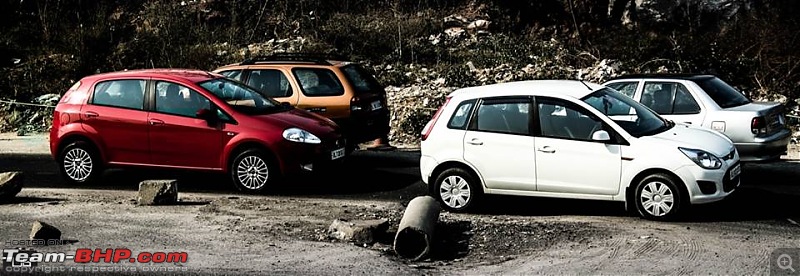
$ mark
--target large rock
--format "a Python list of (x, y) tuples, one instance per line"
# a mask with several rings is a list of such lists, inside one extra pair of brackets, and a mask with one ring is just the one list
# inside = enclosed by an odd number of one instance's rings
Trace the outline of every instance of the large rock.
[(51, 225), (37, 220), (38, 221), (34, 221), (30, 235), (30, 240), (42, 240), (46, 241), (53, 240), (61, 240), (61, 231), (57, 228)]
[(352, 242), (359, 244), (371, 244), (377, 241), (377, 236), (387, 231), (389, 225), (387, 219), (348, 221), (337, 219), (329, 226), (329, 236), (336, 239)]
[(168, 205), (177, 203), (178, 197), (178, 180), (146, 180), (141, 182), (140, 181), (137, 201), (139, 205)]
[(0, 173), (0, 200), (12, 198), (18, 194), (21, 190), (23, 186), (24, 178), (23, 172), (16, 171), (12, 172), (8, 172)]

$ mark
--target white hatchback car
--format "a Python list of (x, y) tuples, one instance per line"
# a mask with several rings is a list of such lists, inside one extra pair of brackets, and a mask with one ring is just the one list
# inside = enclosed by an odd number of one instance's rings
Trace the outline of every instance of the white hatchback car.
[(626, 202), (626, 208), (635, 208), (641, 216), (650, 219), (665, 219), (673, 217), (686, 205), (713, 202), (725, 198), (739, 185), (741, 168), (737, 151), (730, 139), (716, 131), (682, 124), (678, 125), (661, 117), (650, 109), (611, 88), (584, 82), (560, 80), (539, 80), (507, 83), (461, 89), (450, 94), (423, 131), (420, 167), (423, 180), (429, 186), (431, 194), (440, 201), (446, 210), (461, 211), (472, 207), (483, 194), (499, 194), (617, 201)]

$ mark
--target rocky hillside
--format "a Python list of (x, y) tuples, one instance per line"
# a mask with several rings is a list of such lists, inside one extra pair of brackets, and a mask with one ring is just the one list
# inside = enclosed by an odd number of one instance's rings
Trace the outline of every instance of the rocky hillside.
[[(485, 0), (345, 0), (336, 2), (312, 0), (193, 0), (69, 1), (55, 0), (25, 1), (9, 0), (0, 12), (0, 100), (50, 104), (77, 79), (88, 74), (127, 69), (159, 67), (212, 69), (223, 64), (239, 61), (248, 56), (278, 52), (324, 52), (341, 54), (368, 65), (388, 88), (393, 110), (393, 138), (397, 141), (417, 141), (419, 131), (448, 92), (460, 87), (516, 80), (555, 78), (584, 79), (598, 82), (619, 74), (645, 72), (687, 72), (716, 74), (747, 92), (752, 98), (782, 101), (796, 113), (800, 75), (800, 20), (795, 16), (800, 10), (800, 3), (795, 0), (560, 0), (517, 1)], [(0, 131), (19, 130), (45, 130), (50, 119), (48, 107), (11, 105), (0, 101)]]

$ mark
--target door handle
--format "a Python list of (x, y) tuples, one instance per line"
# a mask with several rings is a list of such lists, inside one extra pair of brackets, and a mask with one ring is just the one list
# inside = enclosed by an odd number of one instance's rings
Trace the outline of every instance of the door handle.
[(692, 122), (682, 122), (685, 124), (692, 125)]
[(554, 153), (555, 151), (556, 150), (549, 146), (545, 146), (537, 149), (537, 151), (545, 153)]
[(164, 123), (164, 121), (163, 120), (155, 119), (150, 119), (149, 122), (149, 124), (154, 126), (157, 125), (163, 125)]
[(84, 116), (88, 118), (100, 117), (99, 116), (99, 114), (95, 112), (92, 111), (88, 111), (84, 113)]
[(476, 138), (474, 138), (466, 142), (469, 144), (474, 145), (483, 145), (483, 142)]

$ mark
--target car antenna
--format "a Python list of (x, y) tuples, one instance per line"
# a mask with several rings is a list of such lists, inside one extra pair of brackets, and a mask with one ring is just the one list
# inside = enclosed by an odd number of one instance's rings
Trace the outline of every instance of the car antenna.
[(585, 80), (579, 79), (579, 82), (585, 86), (585, 87), (591, 91), (592, 91), (594, 90), (583, 81)]

